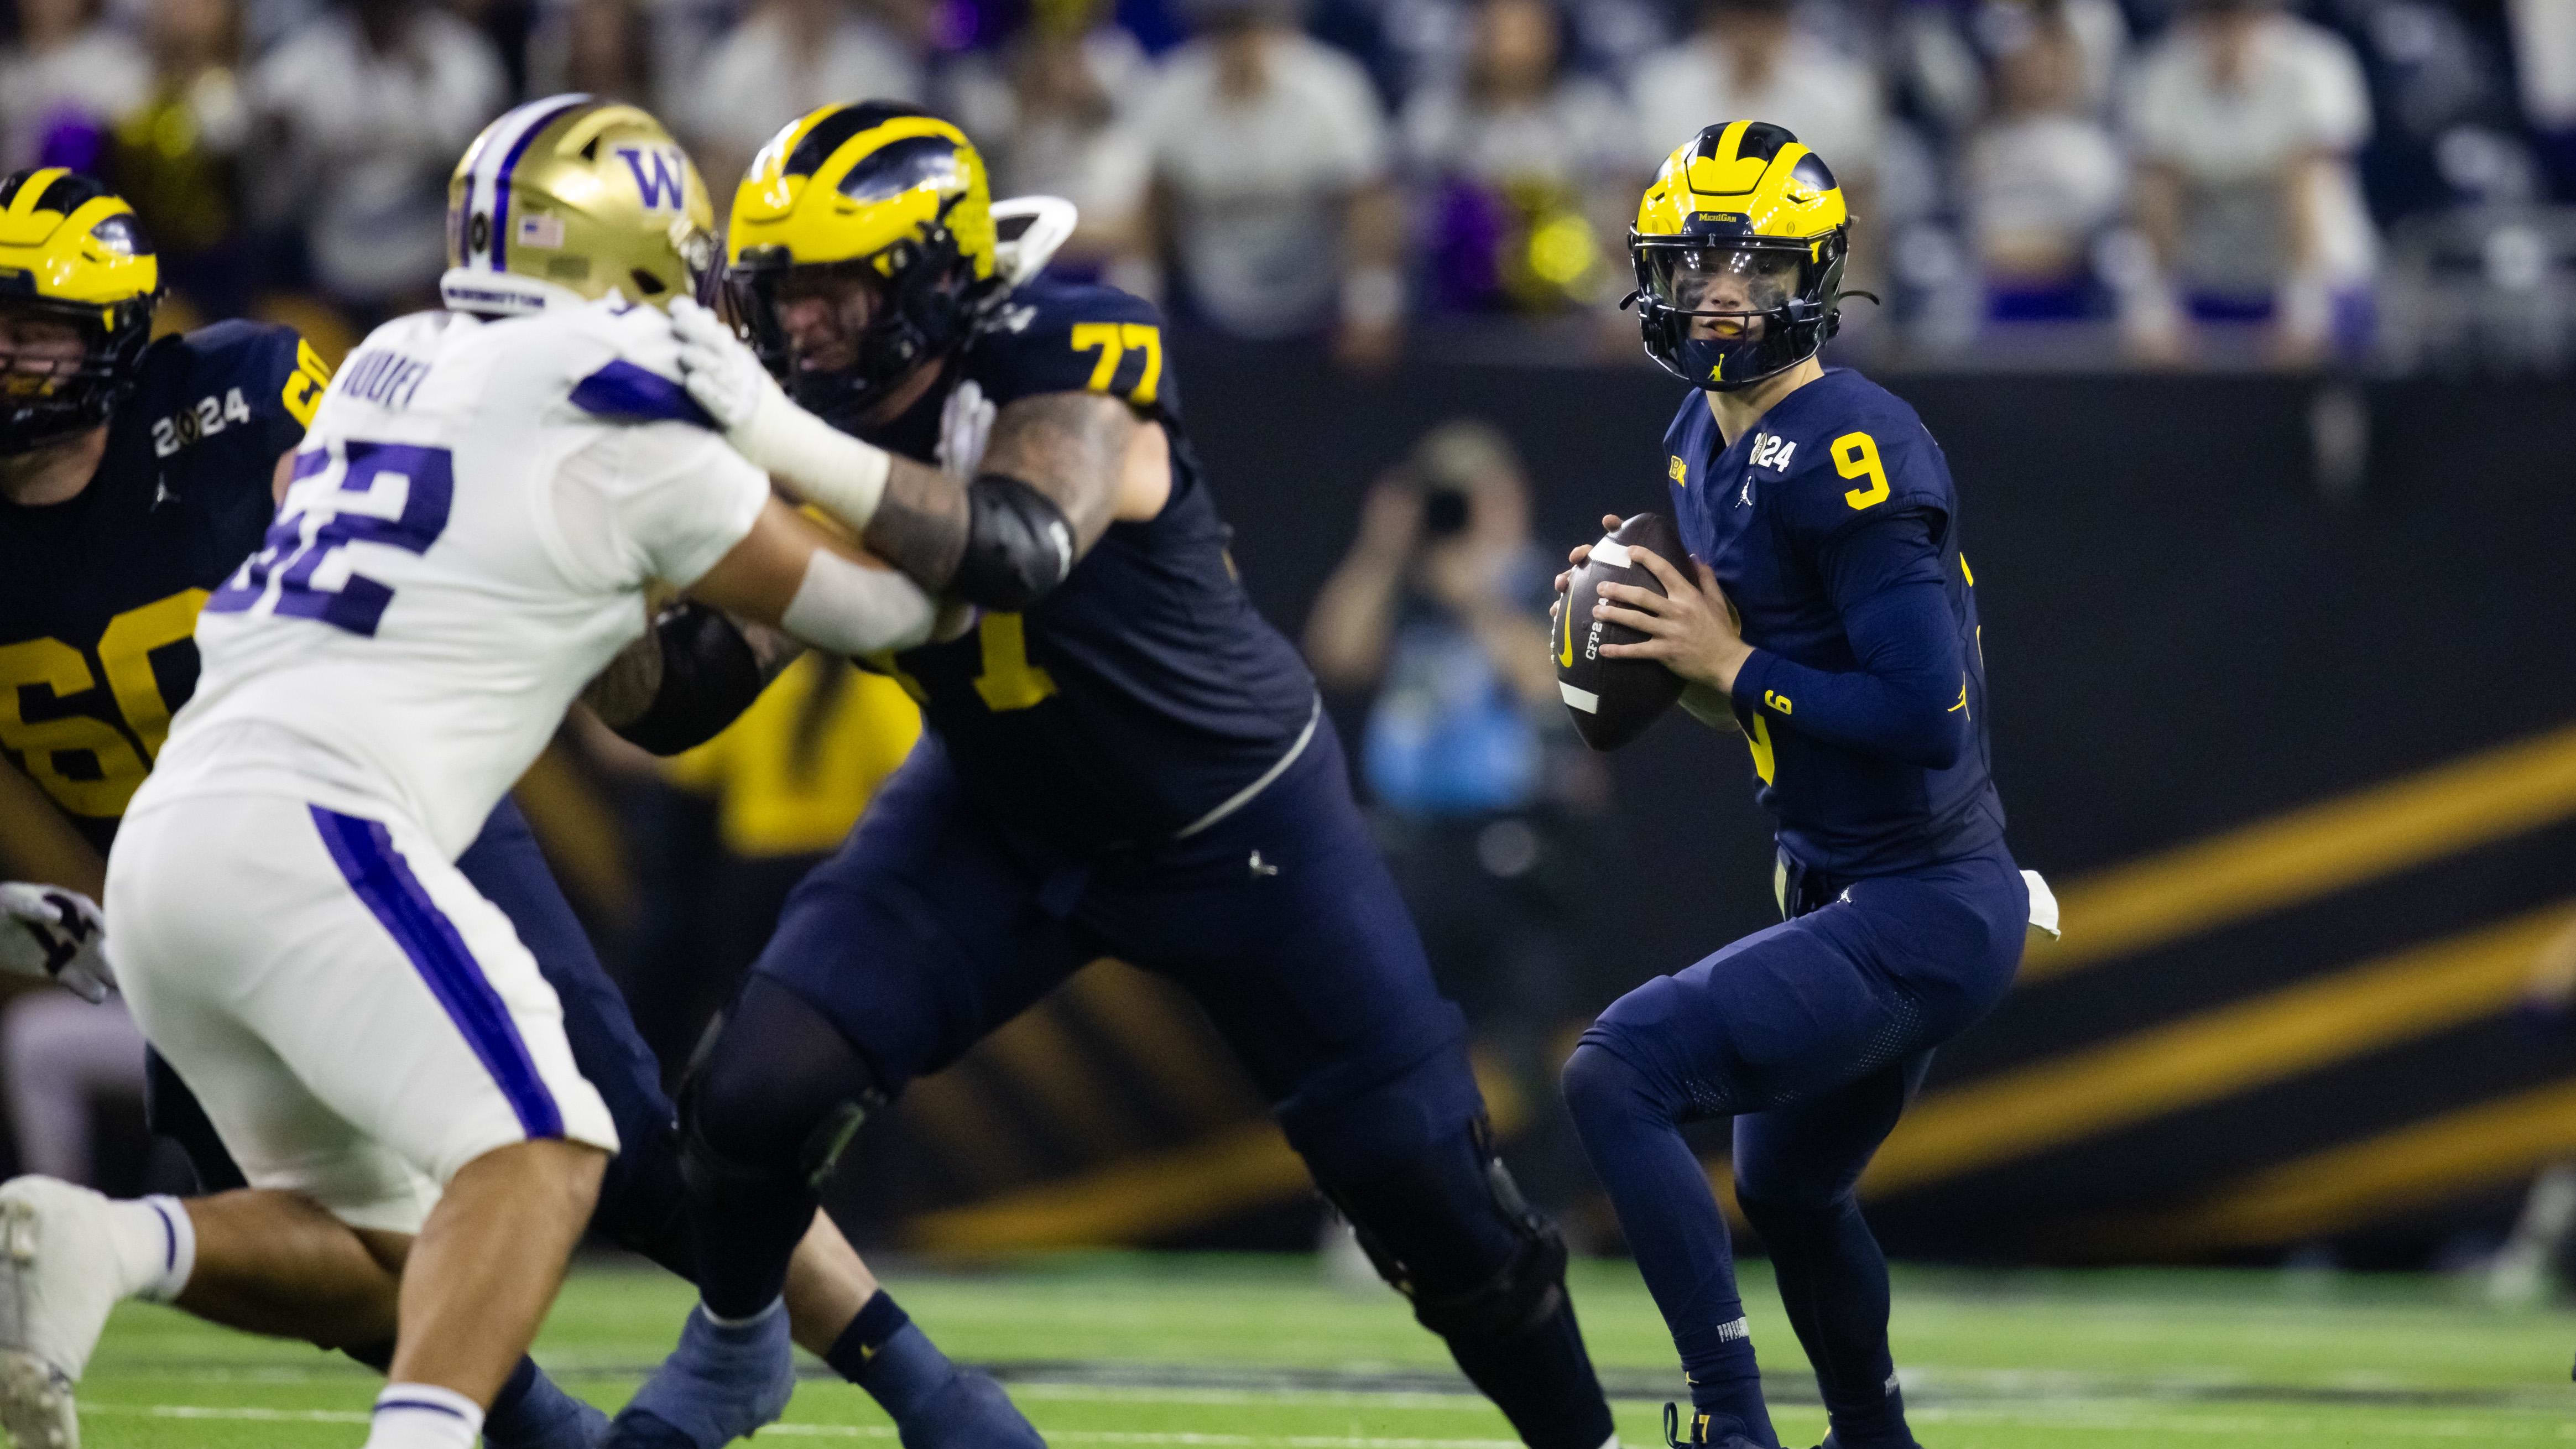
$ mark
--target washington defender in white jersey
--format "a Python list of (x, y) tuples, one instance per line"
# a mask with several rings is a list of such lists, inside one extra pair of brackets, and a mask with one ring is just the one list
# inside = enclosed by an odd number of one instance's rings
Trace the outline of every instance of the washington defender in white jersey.
[[(370, 1446), (467, 1445), (550, 1300), (617, 1136), (598, 1094), (573, 1066), (556, 999), (506, 920), (451, 863), (594, 674), (645, 628), (644, 590), (658, 582), (842, 654), (905, 646), (927, 638), (935, 610), (918, 588), (846, 550), (772, 499), (766, 479), (710, 431), (676, 379), (675, 347), (659, 310), (505, 274), (490, 279), (545, 310), (497, 321), (452, 312), (403, 318), (367, 338), (324, 396), (267, 543), (208, 602), (199, 627), (203, 680), (132, 806), (110, 862), (107, 909), (119, 925), (119, 974), (141, 1025), (199, 1097), (252, 1185), (307, 1192), (404, 1271), (399, 1345)], [(557, 107), (533, 129), (520, 112), (489, 203), (451, 252), (496, 257), (504, 243), (563, 246), (583, 214), (507, 216), (509, 170), (523, 155), (573, 157), (613, 182), (622, 163), (659, 230), (579, 251), (665, 298), (689, 290), (709, 215), (703, 184), (658, 123), (628, 106)]]

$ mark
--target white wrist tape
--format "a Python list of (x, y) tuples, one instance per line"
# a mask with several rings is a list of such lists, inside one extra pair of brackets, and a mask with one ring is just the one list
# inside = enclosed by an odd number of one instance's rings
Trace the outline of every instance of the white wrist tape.
[(849, 657), (910, 648), (927, 641), (935, 615), (933, 600), (908, 578), (891, 570), (868, 567), (819, 548), (811, 556), (802, 583), (779, 620), (787, 632), (810, 645)]
[(879, 505), (891, 467), (890, 453), (835, 429), (775, 389), (767, 389), (744, 424), (727, 435), (738, 452), (802, 501), (819, 507), (855, 531), (864, 529)]

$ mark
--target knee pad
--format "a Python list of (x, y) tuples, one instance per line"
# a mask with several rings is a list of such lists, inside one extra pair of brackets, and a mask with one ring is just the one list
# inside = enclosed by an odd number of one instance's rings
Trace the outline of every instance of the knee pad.
[(1505, 1339), (1521, 1335), (1555, 1315), (1565, 1304), (1566, 1247), (1556, 1226), (1530, 1207), (1493, 1148), (1488, 1123), (1479, 1115), (1460, 1138), (1395, 1175), (1360, 1185), (1327, 1189), (1327, 1194), (1353, 1224), (1361, 1245), (1381, 1275), (1411, 1301), (1419, 1323), (1446, 1339)]
[(721, 1027), (707, 1058), (693, 1070), (681, 1093), (680, 1169), (692, 1192), (703, 1197), (736, 1183), (814, 1192), (827, 1181), (866, 1117), (888, 1100), (871, 1065), (831, 1024), (787, 990), (754, 977)]

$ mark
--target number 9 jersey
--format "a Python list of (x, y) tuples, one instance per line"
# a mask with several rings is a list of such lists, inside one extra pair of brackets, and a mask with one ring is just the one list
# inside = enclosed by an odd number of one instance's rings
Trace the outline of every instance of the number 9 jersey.
[[(1682, 539), (1693, 556), (1707, 562), (1741, 618), (1743, 638), (1758, 651), (1736, 683), (1734, 705), (1750, 745), (1760, 804), (1776, 818), (1779, 849), (1798, 867), (1837, 876), (1885, 874), (1975, 854), (2001, 843), (2005, 818), (1990, 772), (1982, 643), (1972, 573), (1961, 550), (1958, 497), (1941, 451), (1910, 406), (1854, 371), (1834, 367), (1775, 403), (1747, 433), (1727, 443), (1699, 392), (1689, 395), (1666, 435), (1668, 487)], [(1959, 733), (1955, 757), (1934, 764), (1837, 738), (1819, 699), (1800, 714), (1802, 687), (1774, 678), (1765, 654), (1811, 671), (1844, 676), (1864, 669), (1848, 626), (1855, 610), (1871, 608), (1884, 588), (1916, 584), (1936, 585), (1944, 635), (1954, 632), (1959, 674), (1937, 686)], [(1919, 535), (1929, 547), (1873, 548), (1890, 534)]]
[(271, 483), (276, 463), (303, 438), (330, 376), (324, 362), (288, 327), (232, 321), (156, 340), (140, 359), (136, 385), (111, 414), (104, 453), (90, 486), (66, 503), (25, 507), (0, 500), (0, 747), (102, 851), (166, 739), (172, 716), (196, 687), (200, 663), (192, 634), (202, 603), (264, 535), (273, 514)]

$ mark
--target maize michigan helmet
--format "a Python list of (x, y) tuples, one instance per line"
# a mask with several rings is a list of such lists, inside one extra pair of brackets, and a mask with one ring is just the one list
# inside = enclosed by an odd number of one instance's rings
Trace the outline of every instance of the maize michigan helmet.
[[(917, 366), (962, 346), (1008, 288), (1000, 269), (986, 162), (960, 130), (946, 121), (901, 104), (868, 102), (821, 107), (785, 127), (757, 154), (735, 197), (727, 237), (726, 293), (734, 318), (746, 328), (754, 348), (802, 405), (836, 424), (849, 425)], [(833, 371), (795, 368), (779, 307), (779, 288), (800, 276), (856, 279), (874, 293), (851, 367)]]
[(1707, 391), (1730, 391), (1768, 379), (1815, 355), (1836, 330), (1850, 223), (1841, 191), (1825, 162), (1780, 125), (1739, 119), (1708, 127), (1671, 153), (1644, 195), (1629, 239), (1645, 350), (1670, 373)]
[(460, 160), (450, 180), (447, 226), (448, 271), (441, 280), (442, 298), (451, 309), (494, 315), (520, 315), (617, 293), (638, 302), (665, 306), (675, 295), (694, 295), (717, 259), (710, 194), (685, 152), (658, 119), (636, 107), (572, 93), (519, 105), (484, 129)]
[(157, 256), (130, 206), (96, 180), (57, 166), (21, 171), (0, 179), (0, 311), (63, 324), (77, 332), (83, 348), (78, 361), (41, 373), (16, 368), (0, 376), (0, 456), (22, 453), (101, 423), (135, 382), (160, 292)]

